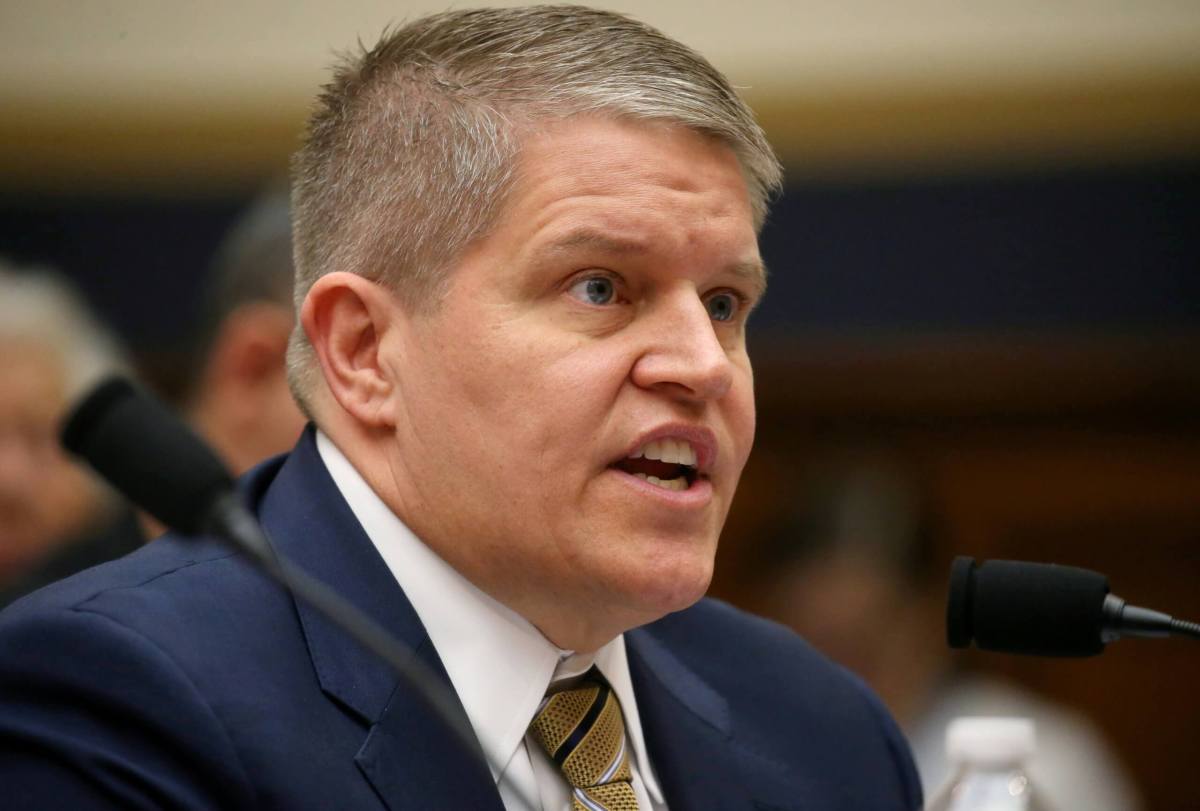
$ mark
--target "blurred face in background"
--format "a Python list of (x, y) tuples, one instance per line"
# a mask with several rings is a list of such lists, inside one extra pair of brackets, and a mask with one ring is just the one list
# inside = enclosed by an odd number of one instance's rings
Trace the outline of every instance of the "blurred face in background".
[(57, 431), (66, 403), (64, 377), (59, 359), (51, 349), (26, 342), (0, 339), (0, 582), (10, 578), (72, 536), (82, 531), (101, 503), (102, 491), (86, 471), (69, 460), (58, 445)]
[(285, 359), (288, 339), (293, 323), (292, 308), (263, 300), (240, 305), (223, 320), (202, 372), (197, 390), (198, 395), (188, 408), (190, 421), (214, 448), (234, 473), (239, 475), (266, 458), (289, 450), (295, 443), (306, 422), (293, 399), (286, 380)]

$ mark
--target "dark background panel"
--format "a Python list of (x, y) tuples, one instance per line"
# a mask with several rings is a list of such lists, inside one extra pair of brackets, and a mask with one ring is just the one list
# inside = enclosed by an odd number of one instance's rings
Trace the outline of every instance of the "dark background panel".
[[(771, 272), (770, 292), (751, 323), (754, 330), (876, 335), (900, 332), (1071, 330), (1124, 332), (1200, 325), (1200, 162), (1096, 168), (1054, 172), (846, 182), (795, 181), (775, 206), (762, 238), (763, 253)], [(77, 281), (93, 305), (138, 349), (177, 347), (189, 329), (203, 272), (218, 240), (250, 196), (191, 198), (28, 197), (0, 194), (0, 255), (17, 262), (53, 265)]]
[(221, 236), (230, 226), (249, 197), (213, 199), (174, 198), (7, 196), (0, 193), (0, 256), (19, 265), (37, 264), (53, 267), (74, 280), (90, 303), (138, 352), (178, 349), (186, 338), (197, 313), (200, 284)]
[(755, 316), (755, 327), (838, 332), (1076, 329), (1121, 331), (1191, 325), (1200, 321), (1200, 163), (1130, 166), (998, 176), (916, 179), (857, 184), (805, 182), (794, 183), (773, 210), (761, 245), (771, 273), (769, 296)]

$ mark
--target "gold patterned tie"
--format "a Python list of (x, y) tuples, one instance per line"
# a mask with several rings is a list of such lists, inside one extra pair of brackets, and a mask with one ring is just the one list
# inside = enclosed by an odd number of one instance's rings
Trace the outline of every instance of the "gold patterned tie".
[(572, 811), (640, 811), (632, 785), (626, 738), (619, 701), (602, 677), (594, 670), (589, 672), (575, 688), (552, 694), (544, 700), (530, 727), (533, 736), (562, 771), (572, 788)]

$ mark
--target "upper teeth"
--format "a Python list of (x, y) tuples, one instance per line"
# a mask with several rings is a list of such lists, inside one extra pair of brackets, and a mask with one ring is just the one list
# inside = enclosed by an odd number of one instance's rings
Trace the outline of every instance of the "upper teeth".
[(690, 443), (685, 440), (666, 438), (649, 442), (629, 456), (634, 459), (643, 457), (664, 462), (692, 466), (696, 466), (696, 454)]

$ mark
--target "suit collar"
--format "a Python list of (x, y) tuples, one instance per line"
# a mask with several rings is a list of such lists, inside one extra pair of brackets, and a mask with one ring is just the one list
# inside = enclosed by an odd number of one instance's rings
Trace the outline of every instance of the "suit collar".
[(648, 750), (668, 805), (690, 811), (734, 811), (738, 809), (803, 809), (810, 806), (795, 791), (796, 777), (790, 766), (773, 760), (738, 738), (733, 714), (725, 697), (671, 652), (658, 638), (653, 624), (625, 634), (629, 660)]
[[(322, 692), (370, 728), (356, 759), (363, 774), (390, 809), (419, 807), (503, 809), (481, 752), (463, 753), (450, 732), (414, 692), (399, 686), (399, 680), (388, 664), (367, 650), (305, 602), (296, 601), (296, 610)], [(342, 595), (420, 657), (450, 687), (449, 679), (418, 617), (330, 477), (316, 450), (313, 427), (309, 427), (267, 488), (250, 483), (251, 492), (266, 490), (258, 501), (259, 518), (280, 553)]]
[[(308, 429), (285, 462), (259, 504), (259, 518), (278, 552), (346, 598), (409, 648), (417, 651), (428, 643), (424, 629), (328, 475), (316, 451), (312, 428)], [(322, 690), (370, 724), (377, 721), (398, 682), (389, 665), (362, 647), (308, 604), (297, 600), (297, 611)], [(433, 655), (436, 670), (442, 668)]]
[(476, 737), (496, 768), (509, 762), (521, 743), (564, 653), (554, 646), (526, 619), (482, 591), (418, 538), (372, 489), (347, 458), (324, 433), (316, 433), (317, 449), (330, 475), (412, 607), (439, 656), (469, 719)]
[(672, 807), (700, 811), (725, 811), (752, 807), (746, 788), (731, 757), (732, 728), (728, 704), (724, 699), (664, 647), (648, 630), (643, 628), (626, 633), (626, 641), (631, 675), (635, 688), (647, 748), (666, 801)]

